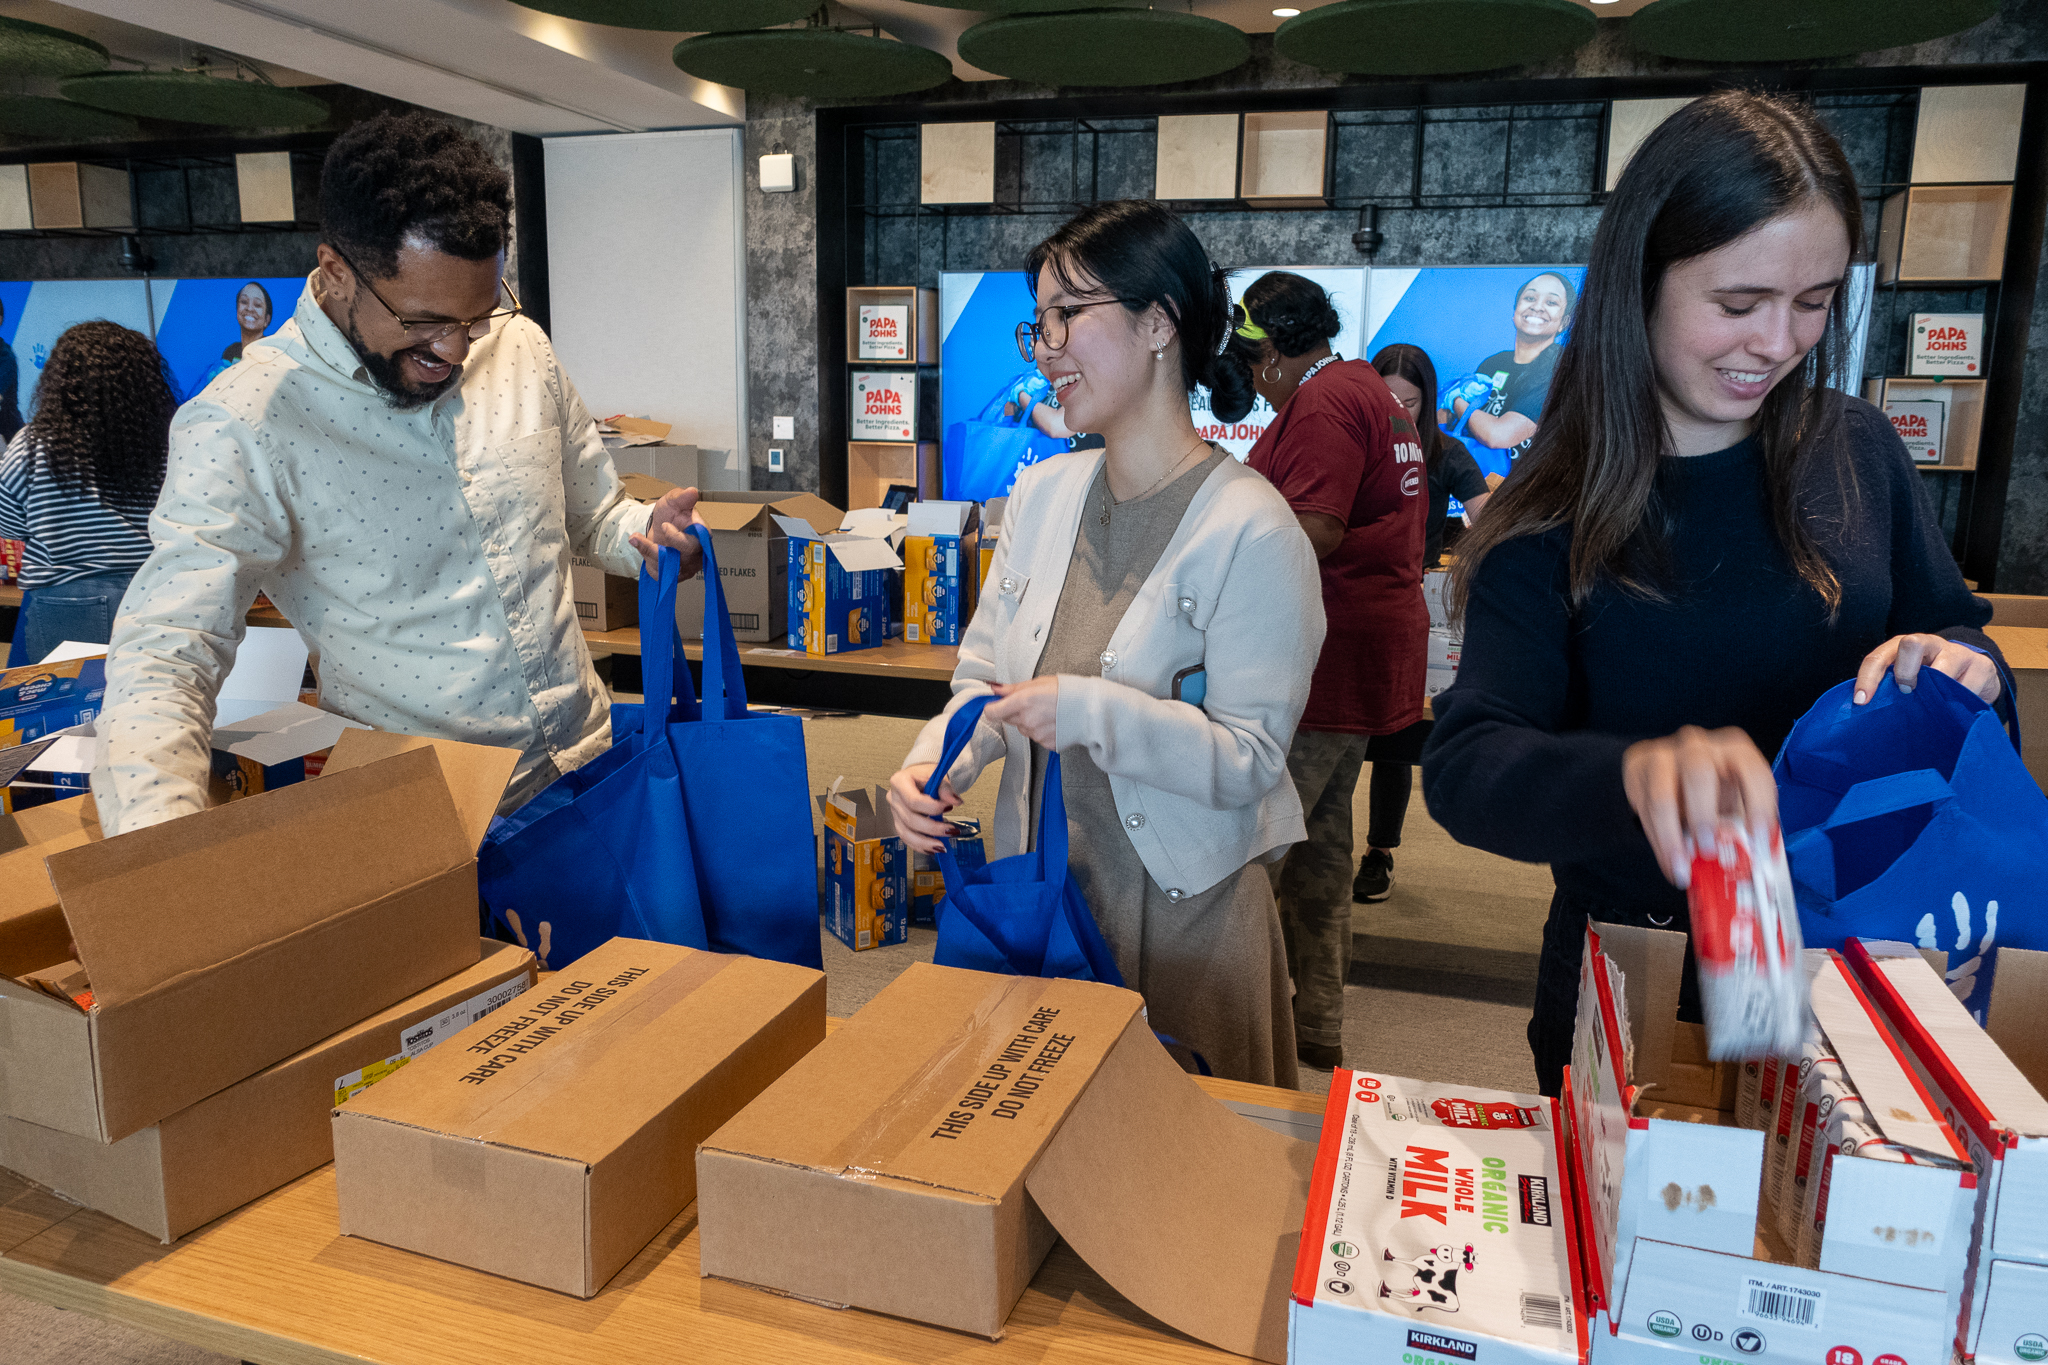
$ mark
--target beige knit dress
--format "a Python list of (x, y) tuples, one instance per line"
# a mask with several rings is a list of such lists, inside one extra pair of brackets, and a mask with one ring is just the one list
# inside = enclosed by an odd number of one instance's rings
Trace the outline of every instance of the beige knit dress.
[[(1174, 1054), (1194, 1070), (1189, 1051), (1200, 1053), (1219, 1077), (1290, 1088), (1298, 1085), (1290, 984), (1278, 911), (1264, 867), (1249, 864), (1203, 892), (1173, 902), (1149, 874), (1122, 827), (1109, 780), (1081, 745), (1061, 750), (1062, 784), (1070, 831), (1069, 870), (1092, 909), (1128, 986), (1145, 997), (1151, 1028), (1182, 1043)], [(1035, 675), (1102, 675), (1101, 655), (1138, 591), (1157, 564), (1204, 480), (1228, 454), (1219, 451), (1162, 489), (1121, 504), (1109, 495), (1106, 463), (1088, 492), (1074, 551)], [(1032, 831), (1037, 829), (1046, 751), (1033, 746)]]

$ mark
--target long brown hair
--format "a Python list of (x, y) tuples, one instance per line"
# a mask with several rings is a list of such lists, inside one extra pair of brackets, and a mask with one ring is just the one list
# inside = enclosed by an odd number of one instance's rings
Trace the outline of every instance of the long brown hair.
[(1420, 347), (1409, 343), (1394, 343), (1382, 348), (1371, 360), (1372, 367), (1384, 378), (1400, 377), (1415, 386), (1422, 395), (1422, 410), (1415, 425), (1424, 443), (1427, 470), (1433, 476), (1439, 467), (1448, 437), (1443, 432), (1437, 417), (1438, 387), (1435, 367), (1427, 352)]
[[(1680, 109), (1648, 137), (1630, 161), (1599, 222), (1570, 344), (1561, 354), (1534, 441), (1461, 545), (1453, 579), (1453, 610), (1460, 612), (1482, 560), (1493, 547), (1517, 537), (1570, 527), (1569, 591), (1576, 608), (1604, 581), (1651, 600), (1662, 600), (1667, 527), (1654, 483), (1671, 438), (1658, 396), (1648, 326), (1667, 269), (1712, 251), (1807, 203), (1823, 202), (1841, 214), (1854, 261), (1862, 255), (1864, 232), (1857, 183), (1837, 141), (1806, 104), (1758, 93), (1729, 90), (1705, 96)], [(1755, 419), (1754, 434), (1762, 449), (1772, 526), (1799, 576), (1837, 611), (1842, 585), (1804, 522), (1798, 494), (1799, 474), (1812, 462), (1830, 464), (1847, 497), (1854, 483), (1841, 436), (1840, 403), (1826, 388), (1847, 355), (1848, 288), (1835, 291), (1823, 336), (1804, 361), (1768, 393)]]

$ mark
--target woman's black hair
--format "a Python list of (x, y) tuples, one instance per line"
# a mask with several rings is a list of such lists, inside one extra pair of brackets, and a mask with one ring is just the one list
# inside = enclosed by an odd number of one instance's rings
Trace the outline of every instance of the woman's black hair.
[(1435, 366), (1427, 352), (1420, 347), (1409, 343), (1394, 343), (1382, 348), (1371, 360), (1372, 367), (1384, 378), (1399, 377), (1414, 385), (1422, 396), (1422, 412), (1415, 424), (1424, 444), (1427, 471), (1434, 476), (1438, 468), (1448, 439), (1438, 421), (1438, 384)]
[[(1728, 245), (1773, 220), (1812, 205), (1825, 206), (1843, 224), (1850, 263), (1863, 255), (1864, 225), (1857, 183), (1838, 142), (1807, 103), (1754, 92), (1725, 89), (1692, 101), (1654, 130), (1630, 160), (1597, 226), (1570, 345), (1561, 353), (1534, 441), (1470, 534), (1461, 542), (1452, 603), (1459, 610), (1486, 553), (1510, 538), (1570, 527), (1569, 596), (1579, 606), (1602, 581), (1654, 601), (1666, 597), (1667, 510), (1657, 492), (1657, 470), (1671, 448), (1650, 341), (1650, 324), (1668, 269)], [(1842, 397), (1828, 388), (1847, 354), (1847, 278), (1835, 290), (1821, 338), (1800, 364), (1771, 389), (1754, 418), (1752, 433), (1763, 458), (1770, 522), (1796, 573), (1835, 612), (1843, 587), (1806, 523), (1799, 491), (1810, 465), (1831, 474), (1846, 499), (1857, 491), (1843, 436)]]
[(1224, 352), (1224, 363), (1241, 372), (1248, 387), (1263, 355), (1260, 341), (1244, 336), (1236, 327), (1246, 320), (1264, 331), (1281, 357), (1293, 358), (1314, 350), (1339, 334), (1343, 325), (1326, 291), (1305, 277), (1283, 270), (1265, 273), (1247, 287)]
[(33, 394), (34, 415), (27, 428), (58, 487), (97, 498), (130, 518), (146, 518), (155, 505), (165, 476), (169, 428), (178, 404), (166, 374), (163, 358), (154, 343), (142, 334), (108, 321), (90, 321), (69, 327), (53, 345)]
[(1221, 352), (1230, 327), (1229, 272), (1212, 266), (1202, 244), (1179, 217), (1154, 200), (1119, 200), (1094, 205), (1080, 212), (1030, 251), (1025, 262), (1034, 299), (1041, 271), (1049, 269), (1062, 288), (1079, 297), (1106, 296), (1119, 300), (1135, 316), (1156, 305), (1175, 323), (1185, 388), (1204, 386), (1212, 390), (1212, 410), (1219, 420), (1234, 423), (1250, 411), (1254, 397), (1249, 374), (1222, 362)]

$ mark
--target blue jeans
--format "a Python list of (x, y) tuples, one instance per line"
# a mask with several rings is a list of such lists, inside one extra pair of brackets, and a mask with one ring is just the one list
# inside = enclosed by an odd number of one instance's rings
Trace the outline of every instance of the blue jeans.
[(89, 576), (58, 584), (28, 590), (24, 642), (30, 662), (38, 662), (65, 640), (103, 644), (109, 641), (114, 620), (134, 570)]

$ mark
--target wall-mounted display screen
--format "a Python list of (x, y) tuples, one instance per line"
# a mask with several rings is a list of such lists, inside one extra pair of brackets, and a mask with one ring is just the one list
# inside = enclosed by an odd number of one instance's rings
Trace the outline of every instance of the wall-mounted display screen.
[(181, 401), (195, 395), (212, 376), (236, 361), (245, 342), (272, 333), (289, 318), (306, 283), (302, 277), (275, 278), (66, 280), (0, 282), (0, 340), (15, 358), (17, 399), (23, 416), (29, 416), (33, 392), (51, 348), (64, 331), (76, 323), (102, 318), (154, 337), (168, 365), (173, 387)]
[(941, 438), (944, 494), (947, 498), (980, 501), (1007, 495), (1019, 469), (1072, 447), (1072, 437), (1051, 400), (1050, 386), (1018, 349), (1015, 329), (1032, 318), (1035, 309), (1027, 274), (1023, 271), (942, 273), (940, 277)]

